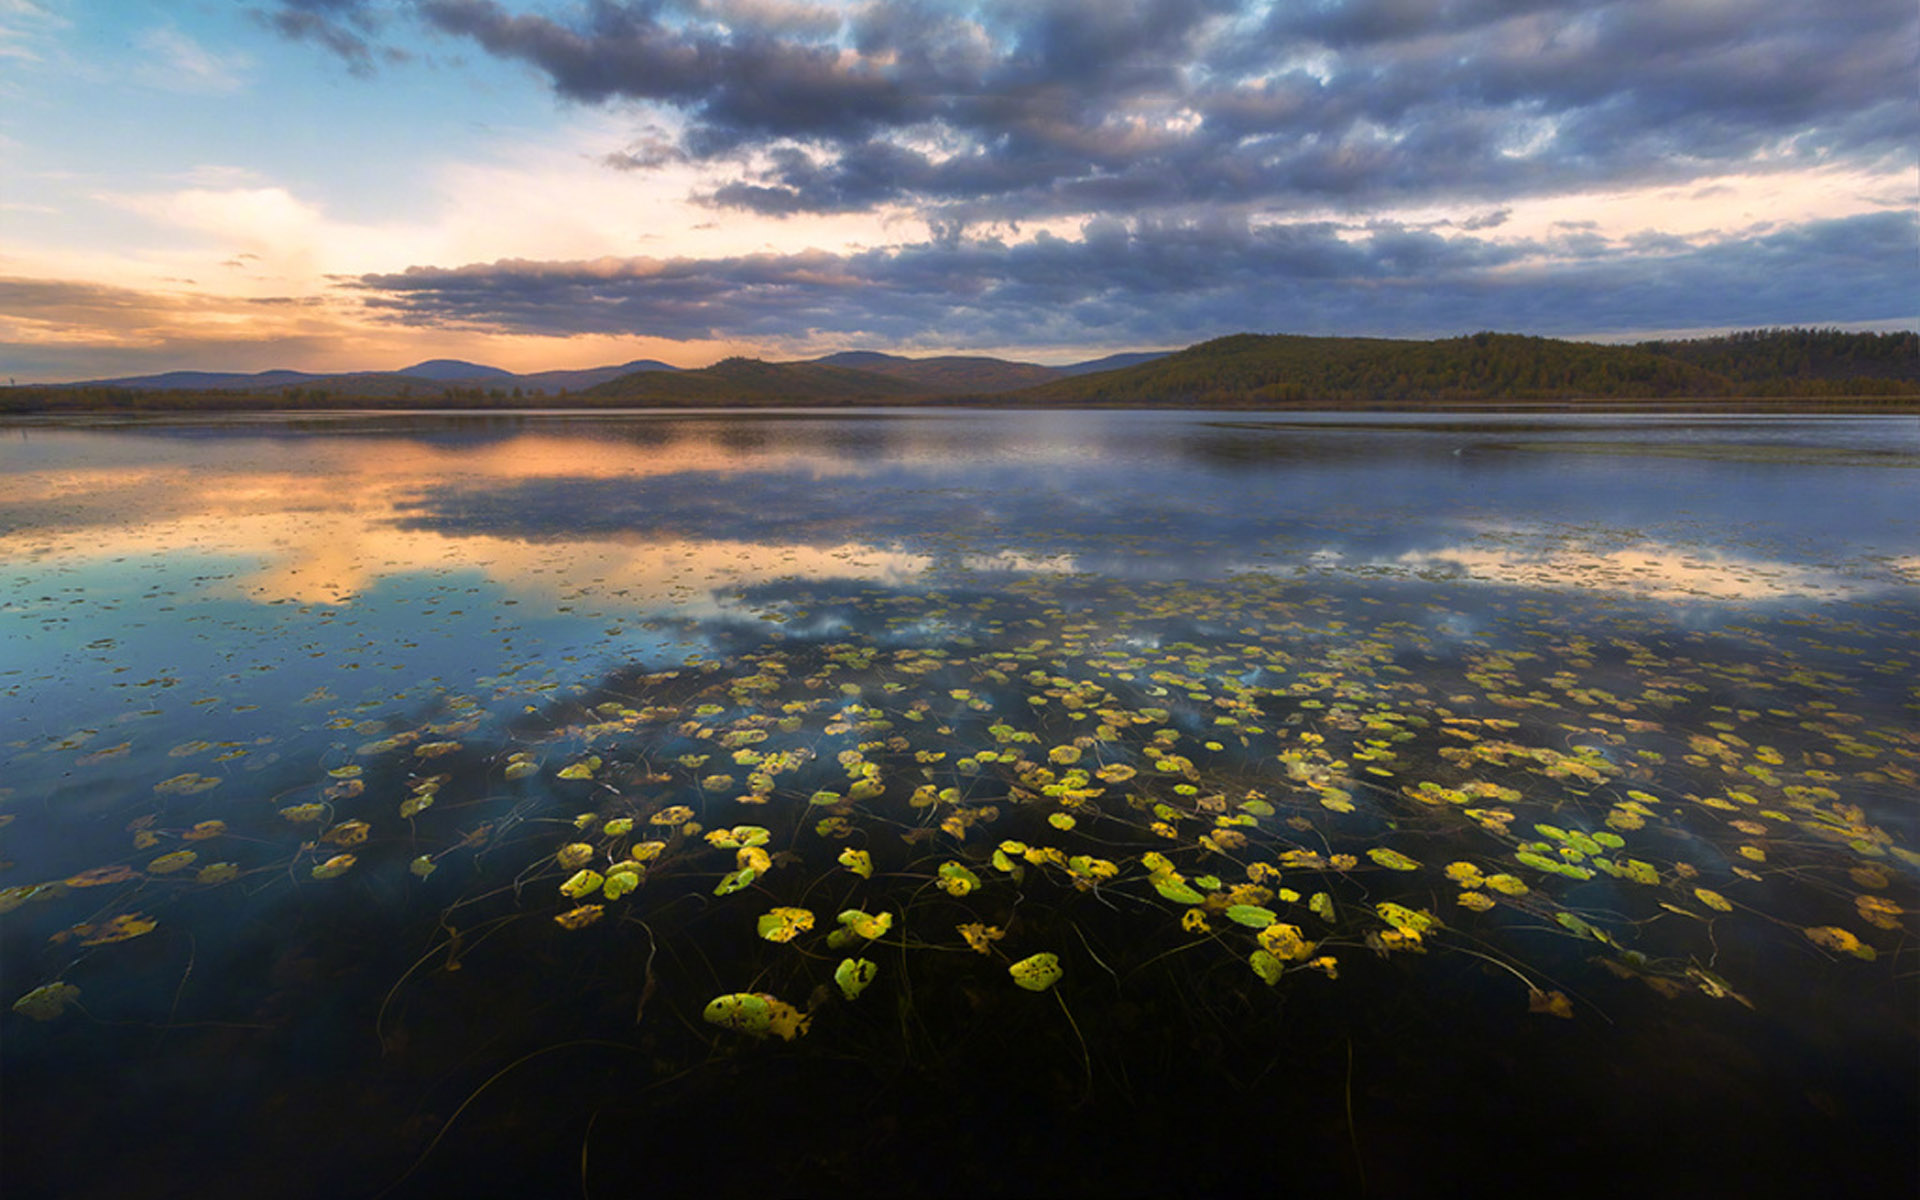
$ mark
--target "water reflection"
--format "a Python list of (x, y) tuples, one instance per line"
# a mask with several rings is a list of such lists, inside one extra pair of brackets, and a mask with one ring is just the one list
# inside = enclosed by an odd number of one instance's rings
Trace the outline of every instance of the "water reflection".
[[(211, 562), (252, 561), (230, 586), (261, 601), (344, 604), (393, 574), (471, 567), (512, 594), (549, 599), (589, 595), (625, 611), (706, 599), (713, 590), (797, 573), (902, 580), (914, 572), (1035, 561), (1124, 578), (1209, 578), (1242, 568), (1321, 573), (1434, 571), (1511, 585), (1604, 588), (1664, 599), (1822, 598), (1910, 584), (1920, 493), (1913, 471), (1832, 466), (1820, 453), (1904, 455), (1900, 425), (1876, 433), (1851, 424), (1842, 445), (1808, 448), (1801, 462), (1550, 454), (1539, 422), (1528, 428), (1533, 453), (1497, 452), (1510, 427), (1213, 423), (1155, 414), (1026, 416), (934, 414), (881, 418), (689, 418), (329, 422), (301, 436), (262, 435), (258, 422), (109, 434), (37, 429), (1, 450), (0, 550), (10, 562), (50, 567), (186, 553)], [(1563, 447), (1649, 437), (1645, 421), (1604, 428), (1585, 421), (1561, 428)]]

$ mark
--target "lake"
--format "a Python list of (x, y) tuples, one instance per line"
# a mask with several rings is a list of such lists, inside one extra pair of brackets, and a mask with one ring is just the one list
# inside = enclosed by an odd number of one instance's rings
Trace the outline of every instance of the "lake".
[(1292, 1189), (1397, 1197), (1514, 1186), (1560, 1194), (1827, 1194), (1912, 1187), (1920, 1091), (1920, 424), (1913, 417), (921, 411), (21, 419), (0, 424), (0, 964), (5, 991), (1, 1183), (9, 1196), (1207, 1195)]

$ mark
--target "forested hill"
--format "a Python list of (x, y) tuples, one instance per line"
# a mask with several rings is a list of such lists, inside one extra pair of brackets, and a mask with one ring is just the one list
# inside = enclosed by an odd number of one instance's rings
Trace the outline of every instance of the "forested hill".
[(1241, 334), (1205, 342), (1149, 364), (1054, 382), (1014, 394), (1015, 399), (1036, 405), (1143, 405), (1252, 406), (1319, 404), (1408, 405), (1526, 400), (1661, 399), (1739, 397), (1920, 396), (1920, 334), (1842, 334), (1833, 331), (1767, 331), (1706, 340), (1615, 346), (1495, 333), (1432, 341)]
[(1884, 334), (1850, 333), (1829, 329), (1766, 329), (1701, 340), (1644, 342), (1638, 348), (1697, 366), (1738, 383), (1767, 388), (1792, 389), (1813, 382), (1829, 384), (1848, 381), (1883, 380), (1920, 384), (1920, 333), (1902, 332)]

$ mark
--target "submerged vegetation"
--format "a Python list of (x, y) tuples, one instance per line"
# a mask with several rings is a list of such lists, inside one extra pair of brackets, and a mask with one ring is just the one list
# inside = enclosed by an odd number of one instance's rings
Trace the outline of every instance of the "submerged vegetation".
[(878, 607), (890, 632), (848, 640), (796, 639), (616, 678), (497, 726), (476, 698), (450, 697), (432, 717), (357, 740), (300, 786), (214, 819), (192, 819), (223, 778), (189, 772), (156, 781), (129, 820), (124, 854), (0, 890), (0, 909), (43, 930), (40, 976), (14, 1000), (15, 1013), (43, 1021), (80, 1009), (114, 972), (109, 946), (153, 935), (197, 892), (343, 887), (401, 870), (441, 906), (440, 934), (421, 961), (449, 971), (500, 921), (544, 921), (548, 938), (647, 947), (676, 965), (668, 993), (727, 1037), (837, 1037), (844, 1008), (939, 988), (1044, 990), (1103, 979), (1125, 991), (1203, 977), (1233, 991), (1336, 986), (1357, 957), (1461, 953), (1505, 974), (1514, 1006), (1577, 1020), (1592, 968), (1638, 982), (1677, 1003), (1745, 1004), (1792, 979), (1748, 977), (1728, 947), (1772, 941), (1805, 971), (1858, 970), (1864, 987), (1911, 969), (1917, 854), (1898, 799), (1920, 783), (1920, 733), (1864, 715), (1915, 700), (1905, 657), (1850, 670), (1851, 629), (1771, 627), (1690, 636), (1629, 616), (1521, 605), (1501, 636), (1443, 645), (1420, 611), (1247, 576), (1219, 584), (1136, 586), (1110, 596), (1071, 581), (1025, 587), (1018, 596), (819, 597), (820, 609)]

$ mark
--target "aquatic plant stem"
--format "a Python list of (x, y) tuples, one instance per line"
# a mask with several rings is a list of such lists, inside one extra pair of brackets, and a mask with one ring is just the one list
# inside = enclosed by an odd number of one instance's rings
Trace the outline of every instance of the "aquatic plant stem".
[(1350, 1141), (1359, 1178), (1359, 1193), (1365, 1195), (1367, 1188), (1364, 1160), (1357, 1134), (1357, 1127), (1354, 1120), (1352, 1087), (1353, 1079), (1353, 1050), (1351, 1038), (1347, 1038), (1347, 1068), (1345, 1086), (1345, 1108)]
[(444, 1124), (406, 1172), (381, 1191), (378, 1196), (389, 1195), (415, 1173), (441, 1142), (452, 1127), (470, 1106), (495, 1083), (522, 1065), (553, 1052), (578, 1046), (605, 1046), (638, 1053), (638, 1047), (605, 1039), (589, 1038), (560, 1043), (530, 1052), (503, 1067), (470, 1093)]
[(1086, 1043), (1063, 997), (1057, 989), (1052, 990), (1074, 1033), (1081, 1050), (1087, 1085), (1087, 1090), (1080, 1101), (1084, 1103), (1091, 1097), (1093, 1089), (1093, 1079), (1090, 1056)]

